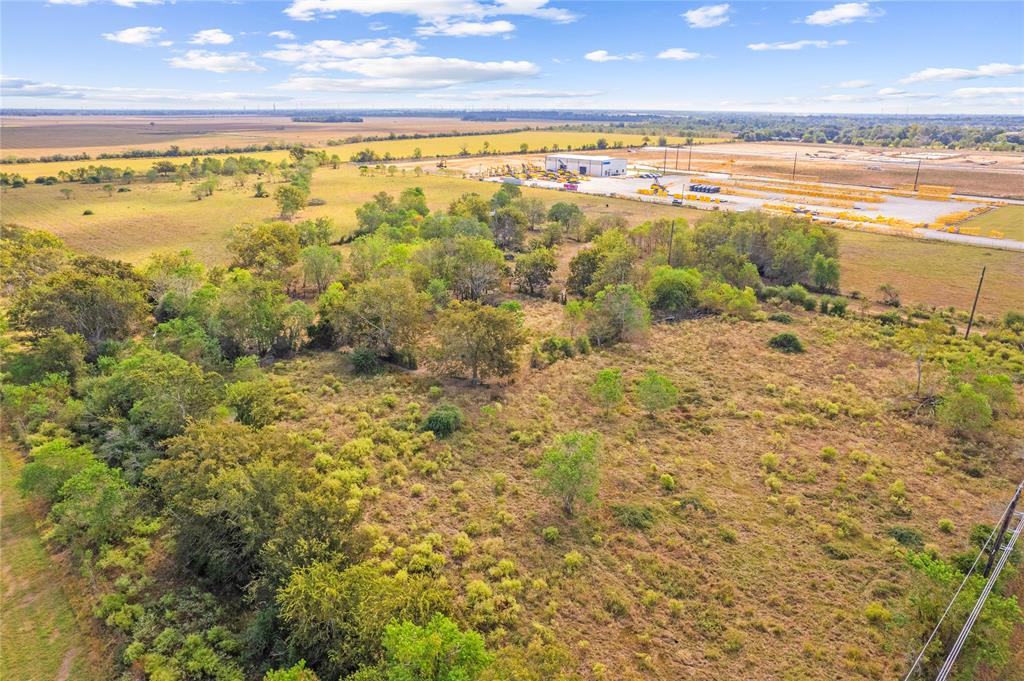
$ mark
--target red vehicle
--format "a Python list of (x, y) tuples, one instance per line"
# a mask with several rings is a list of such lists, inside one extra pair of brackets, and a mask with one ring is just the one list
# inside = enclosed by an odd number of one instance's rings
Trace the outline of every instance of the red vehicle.
[(572, 183), (565, 183), (563, 186), (564, 189), (571, 191), (577, 191), (578, 189), (578, 184)]

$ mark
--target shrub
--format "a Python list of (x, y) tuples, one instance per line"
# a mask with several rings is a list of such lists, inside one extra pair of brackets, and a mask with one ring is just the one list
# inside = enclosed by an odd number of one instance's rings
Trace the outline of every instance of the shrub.
[(573, 574), (579, 570), (584, 564), (584, 556), (579, 552), (574, 550), (565, 554), (563, 560), (563, 568), (567, 574)]
[(792, 316), (786, 313), (782, 312), (777, 312), (772, 314), (768, 318), (769, 320), (785, 324), (790, 324), (793, 320)]
[(357, 347), (349, 355), (349, 360), (355, 373), (359, 375), (371, 375), (377, 373), (381, 367), (379, 359), (377, 355), (372, 349), (365, 347)]
[(805, 352), (804, 346), (797, 336), (791, 333), (782, 333), (774, 336), (769, 340), (768, 345), (773, 348), (788, 354), (796, 354)]
[(961, 383), (959, 387), (951, 392), (944, 395), (937, 409), (937, 416), (940, 423), (958, 435), (972, 437), (980, 436), (990, 427), (993, 421), (993, 412), (988, 399), (985, 395), (978, 392), (969, 383)]
[(543, 538), (545, 542), (550, 543), (554, 543), (559, 539), (560, 533), (557, 527), (552, 526), (544, 527), (541, 533)]
[(449, 404), (441, 404), (432, 409), (427, 416), (422, 426), (423, 430), (432, 432), (438, 437), (443, 438), (448, 436), (457, 431), (463, 425), (463, 416), (461, 411), (457, 406)]
[(952, 520), (948, 519), (940, 519), (938, 522), (938, 529), (942, 532), (946, 534), (950, 534), (955, 530), (955, 526)]
[(95, 214), (93, 210), (89, 209), (87, 209), (83, 211), (82, 215), (85, 216), (90, 216)]
[(865, 609), (864, 613), (867, 620), (874, 625), (883, 625), (889, 621), (892, 617), (891, 612), (881, 603), (876, 601), (869, 604)]
[(621, 505), (613, 506), (612, 511), (614, 516), (619, 523), (626, 527), (639, 530), (648, 530), (654, 525), (655, 519), (653, 511), (648, 506), (634, 505)]
[(600, 370), (590, 388), (590, 394), (595, 401), (606, 410), (610, 410), (622, 403), (624, 395), (624, 388), (620, 369), (613, 369)]
[(667, 409), (675, 405), (678, 401), (679, 392), (677, 387), (665, 377), (653, 370), (647, 370), (644, 375), (636, 384), (637, 397), (642, 407), (652, 417), (659, 411)]
[(838, 455), (838, 451), (833, 447), (824, 447), (821, 451), (821, 459), (826, 462), (830, 463), (835, 461)]
[(901, 545), (908, 548), (916, 550), (920, 550), (924, 548), (924, 541), (922, 535), (915, 529), (903, 526), (894, 526), (887, 529), (887, 534), (894, 539)]
[(674, 478), (671, 474), (665, 473), (659, 477), (660, 486), (667, 491), (673, 491), (676, 487), (676, 482)]

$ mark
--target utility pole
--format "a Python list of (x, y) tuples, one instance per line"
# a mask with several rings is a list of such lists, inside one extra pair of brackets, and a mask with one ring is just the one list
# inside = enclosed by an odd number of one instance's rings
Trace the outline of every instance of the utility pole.
[(663, 167), (663, 175), (666, 173), (667, 169), (667, 151), (668, 147), (666, 146), (662, 148), (664, 149)]
[(687, 169), (687, 173), (689, 173), (691, 169), (692, 158), (693, 148), (693, 144), (691, 141), (689, 152), (688, 164)]
[(916, 193), (918, 190), (918, 182), (922, 163), (924, 159), (919, 159), (919, 161), (916, 172), (913, 191)]
[(795, 178), (797, 161), (797, 152), (795, 152), (794, 155), (792, 174), (791, 181), (795, 182)]
[(968, 337), (972, 327), (976, 308), (979, 297), (987, 266), (983, 266), (979, 281), (970, 316), (965, 335), (965, 341)]
[(986, 566), (983, 572), (983, 576), (988, 578), (997, 554), (1002, 544), (1002, 541), (1009, 524), (1015, 513), (1015, 509), (1021, 495), (1021, 487), (1018, 488), (1003, 518), (994, 543), (992, 546)]
[(676, 145), (675, 166), (675, 170), (679, 170), (679, 151), (680, 145), (678, 144)]

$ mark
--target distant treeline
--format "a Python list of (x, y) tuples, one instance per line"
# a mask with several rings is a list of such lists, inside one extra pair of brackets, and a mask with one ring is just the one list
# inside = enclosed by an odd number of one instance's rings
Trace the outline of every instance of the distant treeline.
[(691, 116), (662, 117), (612, 125), (586, 124), (574, 126), (575, 130), (599, 132), (623, 131), (651, 135), (675, 135), (687, 137), (730, 135), (744, 141), (786, 141), (822, 144), (828, 143), (890, 147), (925, 147), (1003, 151), (1024, 151), (1024, 117), (985, 115), (957, 116), (920, 116), (910, 120), (907, 116), (837, 115), (820, 115), (804, 116), (772, 114), (705, 113)]
[[(189, 157), (213, 154), (232, 154), (265, 152), (279, 150), (288, 150), (298, 145), (281, 143), (251, 144), (243, 147), (216, 147), (205, 149), (183, 149), (174, 144), (166, 150), (153, 150), (137, 149), (118, 152), (105, 152), (95, 155), (96, 159), (167, 158)], [(33, 158), (29, 157), (10, 157), (0, 160), (0, 164), (25, 164), (29, 163), (89, 160), (94, 159), (91, 155), (85, 152), (77, 154), (57, 154)]]
[(330, 114), (326, 115), (291, 116), (291, 120), (295, 122), (306, 123), (304, 122), (327, 123), (361, 123), (365, 120), (361, 117), (336, 114)]

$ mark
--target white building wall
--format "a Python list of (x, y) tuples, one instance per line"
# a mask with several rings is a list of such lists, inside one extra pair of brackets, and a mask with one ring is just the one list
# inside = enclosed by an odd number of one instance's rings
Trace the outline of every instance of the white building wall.
[(562, 166), (573, 172), (583, 175), (600, 177), (622, 175), (626, 174), (626, 159), (590, 157), (583, 158), (567, 155), (551, 154), (545, 158), (545, 168), (550, 171), (556, 171)]

